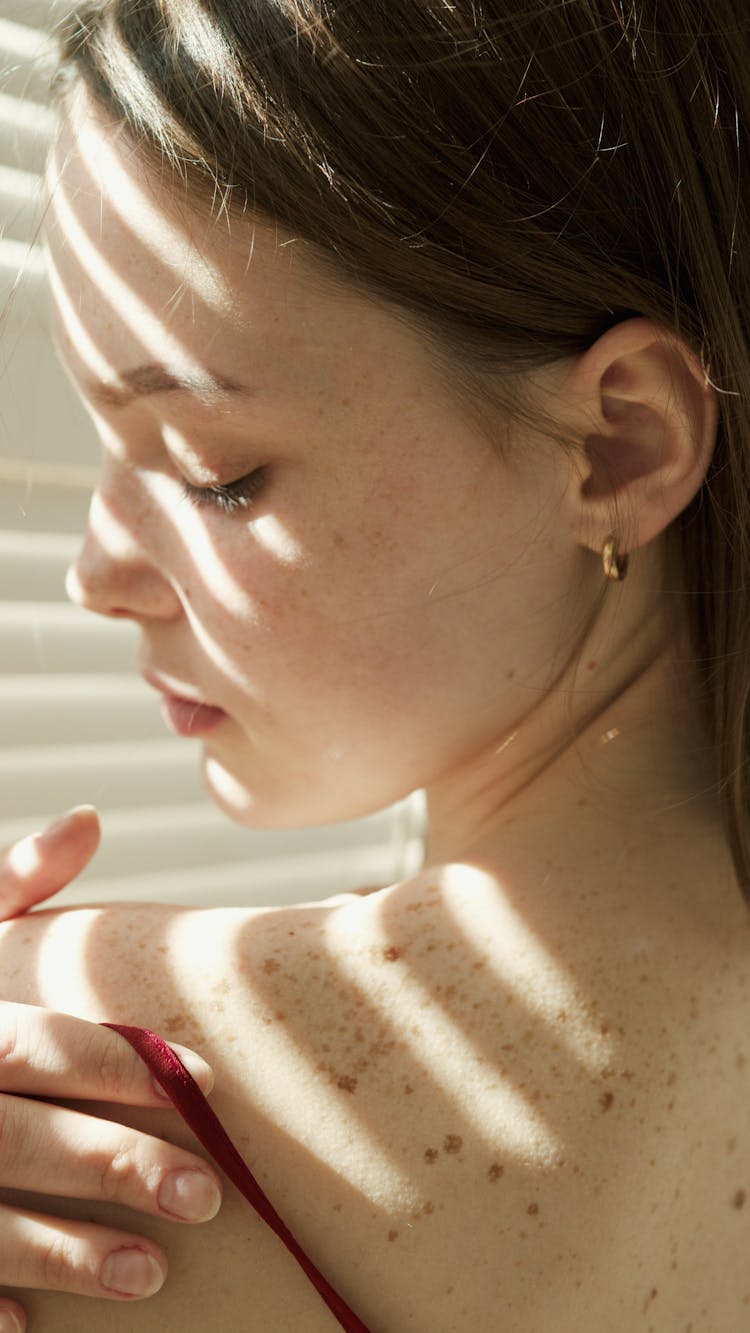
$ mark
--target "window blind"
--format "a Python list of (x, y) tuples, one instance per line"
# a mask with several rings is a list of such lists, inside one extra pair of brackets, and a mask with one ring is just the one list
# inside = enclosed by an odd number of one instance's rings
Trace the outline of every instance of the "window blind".
[(34, 831), (72, 805), (92, 801), (100, 812), (103, 835), (99, 853), (77, 881), (54, 900), (62, 905), (101, 899), (142, 899), (190, 904), (252, 905), (313, 899), (362, 885), (393, 882), (421, 865), (424, 803), (421, 792), (364, 819), (318, 829), (260, 832), (234, 825), (211, 802), (199, 782), (199, 742), (172, 737), (161, 720), (156, 695), (137, 672), (138, 629), (131, 623), (101, 619), (75, 608), (65, 599), (64, 576), (84, 526), (97, 468), (98, 448), (92, 427), (55, 360), (49, 332), (49, 297), (38, 233), (42, 207), (41, 179), (53, 124), (47, 95), (53, 55), (49, 35), (56, 18), (73, 5), (52, 0), (0, 0), (0, 847)]

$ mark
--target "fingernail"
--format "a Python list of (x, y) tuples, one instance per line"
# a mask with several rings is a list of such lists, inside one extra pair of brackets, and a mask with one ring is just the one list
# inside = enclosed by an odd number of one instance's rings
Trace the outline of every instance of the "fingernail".
[(101, 1271), (100, 1280), (103, 1287), (121, 1294), (140, 1296), (150, 1296), (160, 1289), (163, 1284), (165, 1275), (153, 1256), (138, 1248), (129, 1248), (116, 1251), (107, 1257)]
[(39, 840), (50, 840), (57, 836), (62, 830), (68, 826), (73, 816), (80, 811), (96, 811), (96, 807), (90, 804), (84, 804), (73, 807), (69, 810), (60, 818), (47, 826), (39, 834), (35, 835)]
[(197, 1222), (210, 1220), (218, 1213), (222, 1200), (220, 1192), (212, 1178), (200, 1170), (189, 1169), (169, 1173), (163, 1181), (158, 1194), (159, 1205), (167, 1212), (181, 1220)]
[(0, 1311), (0, 1333), (24, 1333), (23, 1327), (17, 1317), (11, 1311)]
[(171, 1048), (199, 1086), (205, 1096), (211, 1091), (214, 1085), (214, 1072), (208, 1063), (200, 1056), (190, 1049), (170, 1042)]

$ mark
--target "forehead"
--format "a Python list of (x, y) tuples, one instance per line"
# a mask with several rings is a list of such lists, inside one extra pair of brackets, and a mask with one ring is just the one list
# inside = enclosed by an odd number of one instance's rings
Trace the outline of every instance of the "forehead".
[(218, 350), (226, 378), (241, 378), (250, 348), (260, 377), (282, 360), (293, 361), (299, 375), (308, 361), (319, 377), (322, 357), (336, 355), (341, 340), (349, 345), (363, 313), (361, 298), (348, 299), (327, 286), (304, 252), (305, 247), (270, 224), (247, 218), (216, 218), (189, 203), (165, 167), (163, 177), (149, 165), (125, 131), (108, 125), (84, 91), (76, 90), (64, 114), (49, 169), (49, 206), (45, 229), (57, 319), (75, 352), (89, 344), (89, 360), (96, 352), (118, 370), (165, 357), (198, 372), (212, 349)]

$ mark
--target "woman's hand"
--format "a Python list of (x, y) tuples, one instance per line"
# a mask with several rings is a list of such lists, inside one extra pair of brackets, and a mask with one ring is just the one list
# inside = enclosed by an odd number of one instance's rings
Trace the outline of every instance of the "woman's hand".
[[(218, 1211), (221, 1185), (212, 1166), (165, 1140), (43, 1100), (94, 1100), (165, 1109), (171, 1106), (131, 1047), (110, 1029), (68, 1015), (0, 1000), (0, 1188), (119, 1203), (151, 1215), (189, 1221), (206, 1220)], [(163, 1283), (168, 1263), (162, 1249), (151, 1240), (112, 1228), (43, 1215), (24, 1208), (0, 1203), (0, 1287), (40, 1288), (115, 1299), (129, 1299), (154, 1293)], [(79, 873), (97, 849), (100, 833), (94, 807), (79, 807), (45, 835), (19, 841), (0, 858), (0, 920), (16, 916), (55, 893)], [(205, 1093), (213, 1084), (212, 1072), (202, 1059), (184, 1047), (172, 1045)], [(0, 1333), (7, 1333), (3, 1317), (15, 1316), (20, 1331), (27, 1327), (22, 1307), (0, 1293)]]
[(100, 829), (97, 812), (93, 806), (85, 805), (74, 808), (41, 832), (23, 839), (0, 854), (0, 921), (10, 919), (52, 896), (72, 881), (84, 868), (99, 847)]

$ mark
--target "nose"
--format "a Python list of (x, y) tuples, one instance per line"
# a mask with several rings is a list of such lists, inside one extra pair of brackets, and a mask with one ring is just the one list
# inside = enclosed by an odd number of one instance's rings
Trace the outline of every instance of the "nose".
[(96, 491), (91, 503), (87, 528), (79, 552), (67, 571), (65, 585), (67, 595), (74, 604), (101, 615), (120, 618), (127, 617), (135, 620), (172, 619), (181, 614), (182, 606), (179, 596), (154, 558), (140, 545), (134, 533), (111, 512)]

